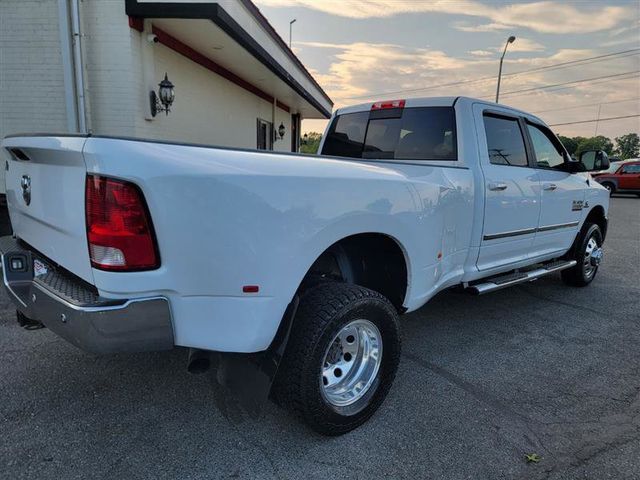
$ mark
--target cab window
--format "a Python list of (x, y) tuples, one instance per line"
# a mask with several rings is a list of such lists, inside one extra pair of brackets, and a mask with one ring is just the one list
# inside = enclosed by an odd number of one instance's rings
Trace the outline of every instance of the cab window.
[(547, 168), (560, 170), (564, 169), (565, 161), (564, 153), (558, 141), (551, 138), (552, 134), (544, 129), (536, 125), (528, 123), (527, 127), (533, 146), (534, 153), (536, 158), (536, 165), (540, 168)]
[(414, 107), (345, 114), (337, 116), (330, 127), (321, 154), (356, 158), (408, 160), (442, 160), (453, 161), (457, 160), (457, 146), (455, 112), (453, 107), (432, 107)]
[(329, 130), (322, 153), (325, 155), (330, 155), (357, 158), (361, 158), (366, 130), (369, 117), (369, 112), (361, 112), (357, 113), (345, 114), (336, 117)]
[(489, 159), (492, 164), (524, 167), (528, 166), (528, 163), (524, 139), (519, 123), (517, 119), (486, 114), (484, 116), (484, 123), (487, 141)]

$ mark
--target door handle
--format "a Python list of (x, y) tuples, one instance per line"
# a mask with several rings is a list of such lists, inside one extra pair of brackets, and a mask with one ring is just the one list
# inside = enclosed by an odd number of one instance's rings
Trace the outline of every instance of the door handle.
[(488, 186), (489, 190), (494, 191), (503, 191), (507, 189), (507, 184), (502, 182), (490, 182)]
[(553, 191), (557, 189), (557, 185), (553, 183), (548, 183), (543, 185), (543, 189), (546, 191)]

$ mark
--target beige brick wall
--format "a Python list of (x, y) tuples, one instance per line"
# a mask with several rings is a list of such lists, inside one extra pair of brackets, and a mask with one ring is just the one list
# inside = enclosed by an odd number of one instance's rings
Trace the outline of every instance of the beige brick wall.
[[(144, 119), (149, 92), (143, 81), (142, 49), (146, 40), (139, 32), (129, 27), (123, 0), (82, 0), (80, 6), (88, 127), (95, 134), (138, 137), (248, 148), (256, 148), (256, 118), (272, 121), (272, 108), (271, 104), (162, 45), (153, 43), (153, 71), (156, 86), (166, 71), (176, 86), (176, 100), (169, 117), (162, 113), (152, 121)], [(57, 0), (0, 0), (0, 138), (6, 134), (20, 132), (66, 132), (67, 128)], [(285, 139), (274, 144), (274, 150), (290, 151), (290, 115), (277, 107), (275, 127), (283, 123), (287, 129)]]
[(58, 24), (58, 0), (0, 0), (0, 138), (12, 133), (27, 132), (67, 132), (67, 117), (64, 94), (64, 83)]
[(133, 61), (132, 50), (132, 43), (137, 32), (129, 27), (124, 0), (84, 0), (80, 6), (83, 36), (83, 47), (89, 122), (89, 126), (93, 133), (120, 136), (136, 136), (135, 119), (137, 96), (136, 88), (140, 71), (139, 66)]
[[(144, 103), (148, 97), (148, 92), (139, 91), (139, 97), (143, 101), (135, 103), (139, 108), (135, 115), (137, 135), (141, 137), (218, 145), (222, 146), (246, 148), (256, 148), (257, 118), (272, 122), (272, 105), (268, 102), (160, 44), (153, 44), (156, 84), (163, 78), (165, 71), (176, 86), (176, 99), (168, 117), (162, 112), (153, 121), (144, 120)], [(276, 129), (282, 121), (286, 128), (285, 140), (275, 142), (273, 150), (290, 151), (290, 114), (276, 107)], [(137, 85), (143, 90), (142, 77)], [(137, 50), (134, 50), (134, 58), (138, 57)], [(142, 67), (138, 66), (135, 71), (142, 71)]]

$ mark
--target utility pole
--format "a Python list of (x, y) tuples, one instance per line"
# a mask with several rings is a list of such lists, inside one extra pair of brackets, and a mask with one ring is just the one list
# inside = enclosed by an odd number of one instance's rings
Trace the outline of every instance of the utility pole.
[(516, 36), (510, 36), (507, 40), (500, 60), (498, 78), (497, 83), (496, 98), (495, 102), (498, 103), (499, 99), (499, 95), (501, 78), (503, 63), (504, 58), (507, 50), (508, 45), (512, 43), (516, 40)]
[(596, 119), (595, 126), (594, 136), (597, 136), (599, 120), (601, 111), (602, 104), (599, 104), (598, 106), (598, 110)]

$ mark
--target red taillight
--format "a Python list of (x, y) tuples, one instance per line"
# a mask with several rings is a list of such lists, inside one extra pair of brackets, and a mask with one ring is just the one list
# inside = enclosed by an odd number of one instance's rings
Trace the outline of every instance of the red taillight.
[(383, 101), (374, 103), (371, 108), (372, 111), (377, 110), (404, 108), (406, 101), (404, 100), (392, 100), (390, 101)]
[(120, 271), (135, 271), (156, 269), (160, 264), (153, 229), (143, 195), (139, 188), (130, 182), (92, 175), (87, 175), (86, 180), (85, 201), (87, 234), (90, 258), (93, 267), (103, 270)]

